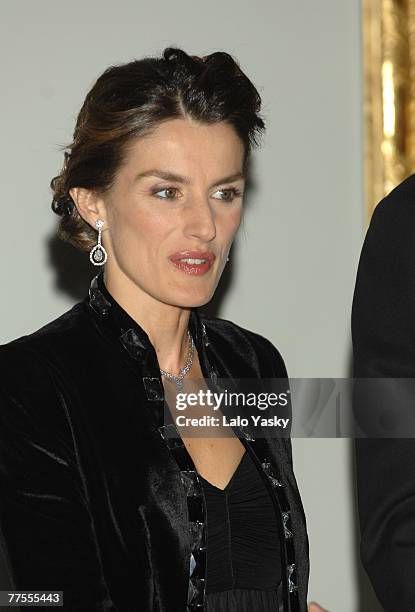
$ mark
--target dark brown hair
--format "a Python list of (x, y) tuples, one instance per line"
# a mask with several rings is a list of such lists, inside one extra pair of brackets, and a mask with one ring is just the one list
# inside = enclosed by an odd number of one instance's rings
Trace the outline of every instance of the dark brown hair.
[(82, 250), (89, 251), (96, 242), (96, 232), (80, 215), (69, 193), (72, 187), (85, 187), (103, 194), (111, 189), (117, 171), (127, 156), (128, 146), (132, 140), (150, 133), (163, 121), (188, 116), (202, 123), (226, 122), (234, 127), (245, 146), (244, 171), (253, 146), (258, 146), (257, 136), (266, 126), (259, 113), (261, 102), (259, 93), (231, 55), (225, 52), (215, 52), (204, 57), (190, 56), (184, 51), (175, 47), (167, 47), (161, 57), (149, 57), (110, 67), (101, 74), (87, 94), (76, 121), (72, 143), (64, 148), (64, 162), (61, 172), (51, 180), (50, 186), (53, 192), (52, 211), (61, 216), (57, 235)]

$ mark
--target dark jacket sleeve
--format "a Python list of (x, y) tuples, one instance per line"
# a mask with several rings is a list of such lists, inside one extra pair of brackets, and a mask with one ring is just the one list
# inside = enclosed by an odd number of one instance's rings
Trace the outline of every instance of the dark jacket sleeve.
[[(288, 456), (292, 469), (293, 467), (292, 445), (291, 443), (292, 411), (291, 398), (289, 393), (290, 387), (288, 374), (285, 362), (278, 348), (267, 338), (259, 334), (250, 332), (257, 346), (258, 356), (260, 363), (260, 369), (262, 373), (262, 378), (274, 379), (274, 383), (269, 390), (270, 392), (287, 394), (288, 403), (283, 412), (284, 418), (289, 418), (289, 423), (285, 435), (281, 438)], [(269, 406), (267, 416), (272, 416), (275, 412), (278, 416), (282, 416), (281, 410), (277, 405), (274, 409)]]
[[(353, 376), (363, 390), (361, 378), (415, 378), (415, 175), (412, 175), (381, 201), (375, 209), (365, 239), (359, 262), (352, 310)], [(367, 438), (357, 437), (355, 441), (358, 505), (361, 539), (360, 546), (361, 558), (381, 605), (389, 612), (413, 612), (415, 605), (415, 438), (372, 438), (370, 429)], [(379, 396), (365, 391), (354, 394), (353, 406), (357, 424), (365, 419), (363, 414), (376, 416), (380, 409)], [(389, 396), (391, 409), (399, 416), (401, 395)]]
[(70, 419), (64, 399), (60, 396), (52, 375), (37, 353), (15, 341), (0, 347), (0, 525), (4, 555), (11, 588), (15, 590), (63, 590), (63, 610), (115, 611), (103, 575), (93, 522), (88, 507), (88, 502), (71, 435)]
[(287, 429), (287, 434), (290, 437), (284, 437), (282, 438), (285, 445), (291, 466), (293, 469), (293, 462), (291, 438), (290, 436), (292, 425), (292, 412), (291, 397), (289, 393), (290, 389), (288, 374), (285, 362), (280, 352), (270, 340), (266, 339), (266, 344), (270, 354), (269, 360), (272, 365), (272, 376), (278, 381), (277, 386), (278, 387), (277, 391), (286, 395), (288, 401), (288, 405), (284, 412), (284, 417), (289, 418), (289, 423)]

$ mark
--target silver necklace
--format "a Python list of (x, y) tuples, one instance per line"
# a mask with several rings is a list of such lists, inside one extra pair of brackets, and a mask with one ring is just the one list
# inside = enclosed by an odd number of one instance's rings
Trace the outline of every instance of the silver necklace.
[(186, 363), (184, 367), (179, 369), (179, 374), (175, 375), (164, 370), (160, 369), (160, 373), (168, 379), (174, 382), (177, 386), (179, 391), (183, 389), (183, 378), (191, 368), (193, 362), (194, 342), (189, 330), (187, 331), (188, 337), (188, 347)]

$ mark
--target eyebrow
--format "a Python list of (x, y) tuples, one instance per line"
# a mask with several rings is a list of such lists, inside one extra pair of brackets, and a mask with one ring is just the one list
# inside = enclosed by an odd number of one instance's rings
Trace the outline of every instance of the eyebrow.
[[(168, 171), (164, 171), (157, 169), (153, 169), (137, 174), (134, 179), (134, 183), (146, 177), (153, 176), (166, 180), (172, 181), (184, 184), (190, 184), (190, 179), (181, 175), (176, 174)], [(210, 185), (210, 187), (214, 187), (220, 185), (224, 183), (229, 183), (238, 180), (246, 178), (244, 173), (238, 172), (228, 176), (224, 177)]]

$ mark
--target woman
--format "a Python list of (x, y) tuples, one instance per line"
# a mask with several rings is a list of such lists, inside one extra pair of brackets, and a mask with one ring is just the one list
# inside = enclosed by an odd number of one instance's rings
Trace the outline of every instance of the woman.
[(234, 435), (208, 439), (167, 435), (173, 425), (162, 418), (167, 386), (204, 378), (213, 383), (219, 378), (287, 378), (284, 361), (270, 341), (229, 321), (203, 315), (197, 308), (212, 299), (242, 217), (247, 161), (257, 132), (263, 129), (258, 92), (229, 54), (220, 52), (201, 58), (168, 47), (161, 58), (147, 58), (106, 69), (86, 96), (61, 173), (52, 180), (54, 212), (60, 215), (59, 236), (90, 254), (91, 263), (100, 267), (84, 300), (40, 329), (0, 347), (1, 395), (0, 426), (1, 522), (12, 588), (62, 590), (64, 610), (129, 611), (303, 611), (307, 609), (308, 544), (304, 514), (293, 471), (290, 439), (255, 439), (242, 429), (233, 428)]

